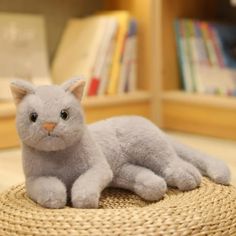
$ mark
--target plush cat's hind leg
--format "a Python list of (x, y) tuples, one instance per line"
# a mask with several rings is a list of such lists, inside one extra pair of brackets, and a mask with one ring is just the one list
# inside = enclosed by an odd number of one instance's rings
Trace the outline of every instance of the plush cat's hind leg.
[(167, 186), (163, 178), (162, 178), (158, 176), (150, 170), (146, 168), (139, 166), (127, 163), (127, 164), (123, 165), (117, 174), (116, 174), (112, 183), (112, 186), (117, 187), (118, 187), (130, 190), (134, 192), (144, 199), (147, 200), (152, 201), (156, 201), (162, 198), (167, 190)]
[(116, 124), (116, 130), (117, 138), (124, 153), (129, 163), (147, 168), (154, 172), (157, 175), (162, 177), (166, 181), (167, 185), (179, 188), (181, 190), (190, 190), (195, 188), (200, 185), (201, 181), (201, 175), (197, 168), (191, 164), (186, 162), (178, 156), (174, 149), (171, 145), (166, 138), (165, 134), (152, 123), (146, 119), (138, 117), (123, 119), (121, 123)]
[[(164, 178), (168, 186), (172, 187), (176, 187), (182, 191), (186, 191), (194, 189), (200, 185), (201, 181), (201, 175), (197, 168), (196, 168), (192, 165), (184, 161), (177, 157), (173, 159), (166, 163), (164, 162), (160, 162), (160, 155), (163, 155), (163, 153), (156, 153), (156, 155), (150, 155), (148, 159), (149, 160), (144, 163), (145, 166), (149, 168), (155, 173), (156, 173)], [(174, 153), (172, 154), (169, 153), (169, 155), (175, 155)]]
[(221, 160), (218, 160), (207, 155), (187, 146), (169, 138), (170, 142), (179, 156), (184, 160), (192, 164), (199, 169), (204, 176), (207, 176), (217, 183), (228, 185), (230, 182), (230, 172), (228, 168), (225, 163)]
[(185, 191), (194, 189), (200, 185), (201, 181), (201, 174), (198, 169), (191, 164), (181, 159), (169, 143), (163, 136), (156, 135), (152, 134), (152, 139), (144, 139), (140, 145), (140, 149), (137, 149), (138, 147), (129, 153), (132, 157), (133, 163), (138, 165), (143, 166), (151, 170), (156, 174), (164, 178), (168, 186), (175, 187), (181, 190)]
[[(162, 174), (168, 185), (172, 187), (176, 187), (182, 191), (186, 191), (194, 189), (200, 185), (201, 181), (201, 175), (197, 168), (196, 168), (192, 165), (184, 161), (180, 160), (176, 161), (172, 161), (168, 166), (164, 167), (163, 166)], [(154, 166), (153, 169), (155, 168)]]

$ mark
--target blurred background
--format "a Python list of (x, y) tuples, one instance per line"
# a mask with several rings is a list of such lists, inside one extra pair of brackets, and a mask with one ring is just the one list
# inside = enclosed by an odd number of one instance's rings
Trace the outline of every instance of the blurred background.
[(106, 0), (16, 0), (12, 1), (0, 0), (0, 191), (13, 184), (24, 181), (21, 166), (20, 144), (15, 128), (15, 109), (9, 90), (9, 81), (15, 78), (25, 79), (37, 85), (54, 83), (58, 84), (75, 75), (82, 76), (86, 81), (83, 103), (88, 123), (116, 115), (140, 115), (148, 118), (175, 138), (189, 145), (225, 160), (232, 170), (232, 183), (236, 185), (236, 48), (236, 1), (224, 0)]

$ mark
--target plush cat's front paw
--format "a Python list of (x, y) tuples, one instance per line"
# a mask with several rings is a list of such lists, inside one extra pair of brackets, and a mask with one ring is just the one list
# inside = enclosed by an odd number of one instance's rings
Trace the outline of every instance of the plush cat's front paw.
[(66, 187), (64, 185), (60, 180), (54, 177), (40, 177), (36, 179), (30, 179), (26, 181), (26, 183), (27, 193), (30, 198), (42, 206), (46, 208), (51, 208), (56, 209), (65, 207), (67, 199)]
[(91, 209), (98, 208), (99, 200), (99, 194), (97, 193), (89, 193), (81, 192), (72, 197), (72, 203), (73, 207), (78, 208), (87, 209)]
[(57, 209), (65, 207), (66, 203), (66, 199), (64, 194), (60, 193), (50, 192), (46, 194), (42, 194), (42, 196), (38, 197), (37, 202), (38, 203), (42, 206), (46, 208)]

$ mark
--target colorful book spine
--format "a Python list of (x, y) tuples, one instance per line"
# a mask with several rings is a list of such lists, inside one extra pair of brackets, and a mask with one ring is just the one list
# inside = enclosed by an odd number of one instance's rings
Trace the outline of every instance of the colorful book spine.
[(210, 23), (208, 25), (209, 34), (213, 44), (214, 50), (215, 48), (216, 57), (217, 55), (218, 66), (223, 67), (225, 67), (225, 63), (224, 61), (222, 47), (221, 47), (219, 39), (217, 34), (214, 28), (214, 25)]
[(117, 29), (115, 34), (114, 34), (108, 49), (107, 53), (104, 67), (102, 73), (102, 79), (99, 85), (97, 95), (102, 96), (100, 95), (105, 95), (107, 90), (108, 84), (109, 82), (112, 65), (112, 60), (114, 53), (115, 46), (117, 33)]
[(134, 91), (136, 86), (136, 58), (136, 54), (137, 46), (136, 48), (137, 40), (137, 23), (135, 19), (131, 19), (129, 23), (129, 31), (126, 38), (124, 46), (124, 49), (121, 61), (121, 66), (120, 77), (119, 82), (118, 93), (123, 93), (129, 91)]
[(96, 61), (94, 65), (94, 69), (92, 74), (91, 77), (91, 82), (89, 90), (88, 95), (91, 96), (97, 95), (98, 91), (103, 75), (104, 68), (106, 65), (106, 60), (110, 44), (117, 28), (117, 26), (116, 28), (117, 23), (116, 19), (112, 18), (109, 17), (105, 26), (105, 29), (102, 40), (99, 46), (99, 49), (96, 57)]
[(185, 34), (187, 45), (187, 52), (189, 56), (190, 66), (190, 70), (192, 82), (192, 91), (196, 91), (196, 74), (197, 70), (196, 66), (199, 62), (200, 61), (199, 50), (196, 36), (195, 35), (195, 31), (193, 21), (190, 19), (186, 19), (188, 20), (184, 20), (184, 24)]
[(183, 86), (186, 91), (191, 92), (193, 91), (192, 81), (190, 65), (190, 60), (188, 50), (188, 46), (186, 40), (184, 27), (183, 20), (177, 20), (175, 21), (175, 25), (176, 39), (178, 52), (177, 54), (179, 58), (179, 63), (182, 81)]
[(193, 21), (194, 33), (196, 40), (198, 56), (198, 61), (199, 59), (200, 64), (207, 66), (211, 65), (210, 64), (209, 59), (207, 53), (207, 49), (203, 39), (203, 37), (200, 26), (200, 22), (198, 21)]
[(200, 26), (202, 31), (203, 38), (205, 42), (209, 59), (211, 66), (219, 65), (218, 64), (217, 56), (214, 46), (209, 30), (208, 22), (202, 22), (204, 21), (200, 22)]
[(109, 23), (108, 20), (105, 23), (104, 21), (104, 26), (101, 39), (99, 44), (97, 48), (97, 51), (94, 63), (93, 62), (93, 67), (91, 71), (90, 79), (90, 83), (88, 88), (88, 92), (87, 94), (88, 96), (92, 96), (96, 95), (96, 92), (99, 85), (100, 77), (100, 72), (102, 64), (104, 49), (105, 51), (105, 46), (104, 42), (107, 43), (107, 33), (106, 31)]
[(120, 75), (121, 63), (121, 59), (124, 42), (128, 31), (130, 16), (128, 12), (124, 11), (120, 11), (110, 14), (110, 16), (115, 17), (116, 17), (119, 23), (119, 29), (117, 37), (117, 40), (115, 48), (114, 55), (112, 62), (112, 66), (109, 83), (108, 84), (107, 92), (109, 95), (113, 95), (117, 93)]
[[(137, 45), (138, 43), (137, 32), (131, 37), (130, 38), (130, 43), (131, 47), (130, 52), (131, 55), (129, 59), (128, 66), (127, 64), (128, 70), (127, 76), (128, 80), (126, 84), (126, 88), (125, 91), (128, 92), (132, 92), (136, 90), (137, 84)], [(137, 24), (136, 26), (136, 31), (137, 29)]]

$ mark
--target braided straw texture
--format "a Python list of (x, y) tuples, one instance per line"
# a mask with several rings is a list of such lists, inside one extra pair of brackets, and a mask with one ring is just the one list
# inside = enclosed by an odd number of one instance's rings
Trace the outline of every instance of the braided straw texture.
[(231, 186), (224, 186), (215, 184), (205, 178), (200, 187), (192, 191), (186, 192), (170, 189), (162, 201), (153, 203), (147, 202), (141, 199), (137, 196), (127, 191), (115, 189), (108, 189), (103, 192), (100, 204), (100, 209), (79, 209), (69, 208), (53, 210), (51, 209), (44, 209), (29, 199), (26, 195), (24, 185), (13, 186), (11, 189), (0, 195), (0, 236), (11, 236), (15, 235), (20, 236), (32, 235), (45, 236), (51, 235), (68, 236), (89, 235), (93, 236), (100, 235), (162, 235), (166, 236), (171, 235), (231, 235), (236, 235), (236, 189)]

